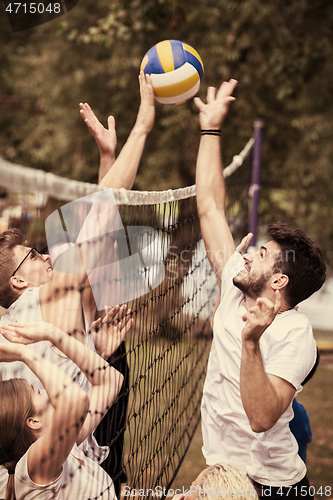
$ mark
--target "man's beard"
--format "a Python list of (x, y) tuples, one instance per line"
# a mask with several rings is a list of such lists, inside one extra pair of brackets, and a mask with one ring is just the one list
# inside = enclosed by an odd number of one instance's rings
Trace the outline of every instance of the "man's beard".
[(243, 294), (249, 298), (256, 299), (261, 296), (263, 290), (266, 284), (269, 279), (265, 274), (258, 278), (254, 278), (249, 274), (247, 274), (246, 279), (239, 279), (237, 274), (233, 279), (233, 283), (236, 287), (240, 289)]

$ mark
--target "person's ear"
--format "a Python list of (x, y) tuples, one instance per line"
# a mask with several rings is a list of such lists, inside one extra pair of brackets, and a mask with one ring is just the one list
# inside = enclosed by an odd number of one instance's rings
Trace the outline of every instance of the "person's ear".
[(274, 273), (272, 277), (271, 286), (273, 290), (281, 290), (286, 287), (289, 282), (289, 278), (287, 275), (280, 273)]
[(11, 277), (10, 280), (12, 286), (17, 289), (22, 290), (28, 287), (29, 285), (29, 283), (25, 280), (24, 279), (19, 277), (15, 275)]
[(34, 431), (37, 431), (41, 429), (42, 425), (42, 423), (35, 417), (30, 417), (27, 419), (27, 423), (28, 427)]

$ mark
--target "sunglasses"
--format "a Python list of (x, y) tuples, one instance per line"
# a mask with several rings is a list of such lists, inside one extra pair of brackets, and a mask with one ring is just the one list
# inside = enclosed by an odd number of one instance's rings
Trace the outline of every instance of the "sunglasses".
[(31, 254), (31, 258), (34, 258), (38, 256), (42, 257), (42, 256), (38, 251), (36, 248), (31, 248), (31, 249), (26, 255), (24, 258), (17, 267), (13, 273), (12, 276), (13, 277), (21, 266), (27, 259)]

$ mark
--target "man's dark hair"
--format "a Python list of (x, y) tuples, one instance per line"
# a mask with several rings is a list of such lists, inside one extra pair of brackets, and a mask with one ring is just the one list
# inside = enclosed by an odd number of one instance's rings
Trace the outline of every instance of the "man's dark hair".
[(20, 245), (24, 242), (24, 237), (22, 233), (19, 229), (10, 229), (0, 234), (0, 305), (5, 308), (7, 308), (17, 299), (19, 295), (15, 289), (10, 283), (10, 279), (15, 269), (15, 266), (13, 249), (16, 245)]
[(326, 274), (326, 267), (324, 263), (320, 247), (311, 240), (301, 229), (289, 226), (280, 222), (268, 226), (267, 235), (280, 246), (280, 252), (275, 261), (275, 272), (279, 271), (288, 276), (289, 282), (286, 288), (286, 299), (290, 307), (293, 307), (310, 296), (315, 292), (320, 289), (325, 280)]

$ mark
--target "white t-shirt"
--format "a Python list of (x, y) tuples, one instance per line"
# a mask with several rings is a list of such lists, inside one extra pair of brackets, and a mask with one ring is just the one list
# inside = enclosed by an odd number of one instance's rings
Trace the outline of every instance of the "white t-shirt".
[[(72, 452), (63, 464), (62, 471), (58, 478), (52, 483), (45, 485), (37, 485), (30, 479), (28, 471), (27, 460), (29, 449), (19, 461), (15, 470), (15, 492), (17, 500), (49, 500), (53, 499), (62, 500), (87, 500), (95, 498), (99, 500), (116, 500), (116, 497), (112, 480), (102, 468), (96, 463), (88, 458), (75, 445)], [(85, 463), (83, 465), (79, 462), (77, 458)]]
[[(275, 425), (268, 432), (254, 433), (251, 429), (248, 418), (244, 410), (240, 394), (240, 372), (242, 343), (241, 334), (245, 324), (242, 317), (245, 312), (242, 293), (233, 283), (232, 279), (244, 266), (244, 261), (239, 253), (235, 252), (228, 261), (223, 271), (221, 293), (221, 301), (214, 318), (214, 333), (204, 388), (201, 408), (202, 416), (203, 452), (208, 465), (226, 463), (237, 466), (245, 470), (251, 478), (264, 485), (279, 486), (296, 484), (306, 475), (306, 466), (299, 456), (297, 442), (289, 428), (289, 421), (294, 417), (291, 404)], [(295, 308), (278, 315), (260, 338), (260, 348), (266, 373), (274, 375), (286, 380), (294, 386), (297, 393), (302, 390), (301, 384), (315, 363), (316, 355), (316, 345), (309, 320)]]
[[(6, 325), (11, 322), (15, 322), (22, 323), (35, 321), (39, 322), (43, 321), (42, 317), (39, 297), (40, 287), (34, 287), (26, 290), (7, 310), (0, 320), (0, 324)], [(91, 386), (90, 382), (74, 362), (54, 349), (50, 342), (46, 341), (43, 341), (26, 346), (30, 349), (47, 359), (67, 373), (86, 393)], [(13, 378), (24, 378), (37, 389), (43, 389), (42, 384), (38, 378), (23, 362), (17, 361), (10, 363), (0, 363), (0, 374), (3, 380), (7, 380)], [(80, 449), (82, 449), (86, 455), (99, 463), (103, 462), (108, 455), (109, 451), (108, 446), (99, 446), (93, 435), (91, 435), (80, 445)], [(4, 498), (8, 478), (8, 474), (6, 468), (0, 467), (0, 499)], [(95, 349), (92, 337), (88, 327), (87, 329), (87, 347), (94, 351)], [(9, 342), (0, 334), (0, 344)]]

